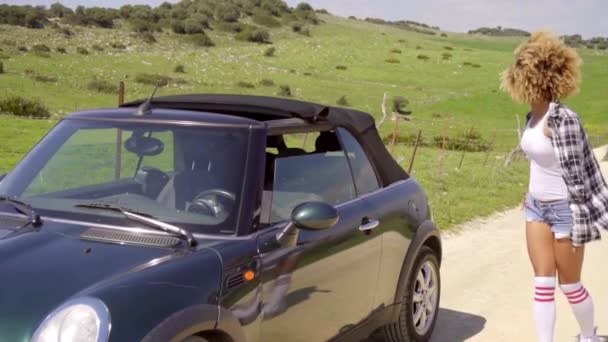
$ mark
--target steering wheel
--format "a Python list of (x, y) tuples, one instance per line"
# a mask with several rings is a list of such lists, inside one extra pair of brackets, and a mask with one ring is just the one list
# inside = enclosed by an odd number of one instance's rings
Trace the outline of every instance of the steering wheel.
[(217, 188), (215, 189), (206, 190), (198, 194), (192, 201), (187, 210), (189, 212), (202, 214), (218, 218), (222, 216), (227, 217), (234, 207), (236, 200), (235, 194), (222, 189)]

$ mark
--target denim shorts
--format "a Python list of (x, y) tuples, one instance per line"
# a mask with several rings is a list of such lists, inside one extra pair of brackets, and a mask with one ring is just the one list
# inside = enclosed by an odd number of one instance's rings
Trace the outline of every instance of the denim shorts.
[(570, 208), (568, 199), (559, 200), (546, 202), (537, 200), (528, 194), (525, 205), (525, 213), (526, 221), (542, 222), (548, 224), (554, 234), (556, 239), (570, 238), (573, 224), (572, 212)]

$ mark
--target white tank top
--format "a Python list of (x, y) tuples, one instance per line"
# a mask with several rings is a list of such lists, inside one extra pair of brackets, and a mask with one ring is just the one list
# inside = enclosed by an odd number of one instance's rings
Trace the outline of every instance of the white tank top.
[(549, 201), (565, 199), (568, 197), (567, 188), (562, 176), (562, 171), (552, 145), (551, 139), (544, 134), (544, 128), (549, 114), (553, 109), (555, 104), (551, 103), (548, 111), (538, 123), (533, 127), (528, 123), (522, 137), (520, 145), (530, 160), (530, 175), (529, 192), (532, 197), (538, 200), (545, 201)]

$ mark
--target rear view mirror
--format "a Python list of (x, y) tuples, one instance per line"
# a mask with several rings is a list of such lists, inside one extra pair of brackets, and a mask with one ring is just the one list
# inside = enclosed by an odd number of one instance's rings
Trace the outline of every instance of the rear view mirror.
[(160, 140), (156, 138), (152, 137), (147, 137), (143, 136), (133, 135), (125, 141), (124, 146), (126, 150), (139, 156), (154, 156), (158, 155), (163, 152), (164, 148), (164, 143)]

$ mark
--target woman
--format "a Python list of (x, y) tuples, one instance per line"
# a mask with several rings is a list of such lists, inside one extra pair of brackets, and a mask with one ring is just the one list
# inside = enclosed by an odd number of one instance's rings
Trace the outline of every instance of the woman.
[(540, 342), (553, 341), (556, 312), (554, 297), (557, 273), (560, 287), (570, 303), (581, 330), (578, 341), (599, 341), (594, 323), (594, 308), (592, 298), (580, 281), (585, 244), (600, 238), (599, 227), (608, 228), (608, 186), (603, 178), (578, 115), (558, 101), (577, 92), (579, 87), (581, 60), (574, 49), (566, 47), (554, 34), (547, 32), (536, 32), (515, 51), (515, 63), (502, 74), (502, 86), (516, 101), (529, 104), (531, 108), (526, 129), (522, 137), (521, 147), (530, 159), (530, 181), (526, 204), (526, 233), (528, 252), (534, 270), (535, 297), (534, 312)]

